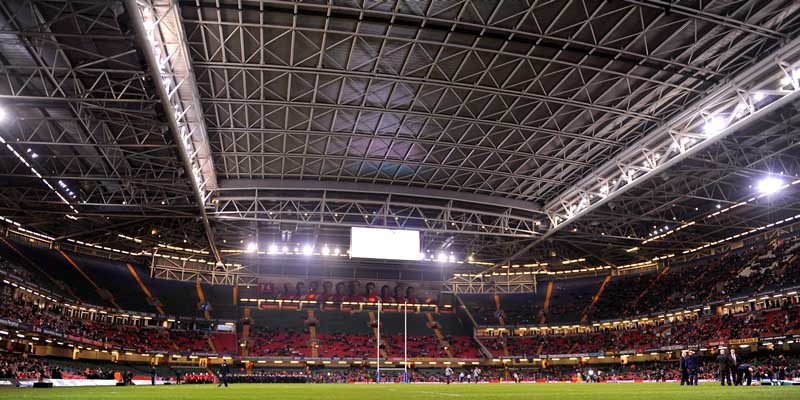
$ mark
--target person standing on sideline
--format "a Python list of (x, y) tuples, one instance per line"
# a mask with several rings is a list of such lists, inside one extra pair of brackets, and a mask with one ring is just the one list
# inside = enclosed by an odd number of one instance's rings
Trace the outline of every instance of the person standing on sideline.
[(225, 387), (228, 387), (228, 377), (230, 373), (230, 369), (226, 361), (223, 358), (223, 361), (219, 371), (219, 382), (218, 387), (221, 387), (224, 383)]
[(692, 350), (690, 350), (686, 359), (687, 370), (689, 374), (688, 381), (688, 385), (697, 386), (698, 382), (698, 371), (700, 364), (700, 360), (698, 355)]
[(737, 355), (734, 349), (730, 349), (730, 356), (729, 354), (730, 363), (729, 367), (731, 374), (733, 377), (733, 383), (735, 387), (742, 384), (741, 380), (737, 378), (739, 378), (738, 371), (738, 367), (741, 363), (741, 359)]
[(473, 378), (476, 384), (479, 382), (479, 378), (481, 371), (477, 366), (476, 366), (474, 370), (473, 371)]
[(459, 383), (463, 383), (464, 381), (465, 376), (464, 371), (461, 371), (459, 375)]
[(447, 368), (446, 366), (445, 373), (446, 383), (448, 386), (451, 382), (451, 377), (453, 373), (453, 370), (448, 366)]
[(727, 379), (727, 385), (730, 386), (731, 384), (731, 367), (731, 361), (730, 356), (726, 354), (726, 350), (723, 348), (719, 348), (719, 355), (717, 356), (718, 370), (719, 377), (721, 386), (724, 386)]
[(679, 363), (679, 367), (681, 378), (680, 385), (682, 386), (689, 383), (689, 375), (687, 366), (686, 362), (687, 356), (687, 350), (682, 350), (680, 356)]
[(151, 368), (151, 385), (153, 385), (153, 387), (156, 383), (156, 379), (157, 373), (155, 365), (152, 365)]

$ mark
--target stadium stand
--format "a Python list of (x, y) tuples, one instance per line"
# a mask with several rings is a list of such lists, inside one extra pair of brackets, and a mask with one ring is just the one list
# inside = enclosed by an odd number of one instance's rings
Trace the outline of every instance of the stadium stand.
[(114, 306), (108, 300), (108, 295), (105, 296), (97, 291), (95, 287), (66, 260), (62, 255), (55, 251), (40, 248), (17, 242), (12, 245), (25, 257), (31, 261), (41, 269), (58, 281), (63, 283), (58, 286), (62, 286), (71, 288), (71, 293), (75, 293), (81, 296), (77, 299), (85, 303), (109, 308)]
[[(554, 281), (550, 310), (545, 312), (545, 296), (540, 289), (535, 295), (463, 295), (466, 310), (476, 315), (482, 325), (474, 327), (462, 309), (434, 313), (412, 312), (408, 314), (408, 357), (426, 359), (482, 359), (481, 345), (488, 349), (491, 357), (528, 358), (611, 353), (643, 354), (652, 350), (773, 337), (800, 335), (800, 299), (795, 295), (774, 297), (721, 314), (709, 306), (671, 319), (654, 319), (605, 328), (594, 320), (579, 324), (578, 320), (603, 280), (598, 277)], [(192, 284), (150, 278), (138, 265), (137, 271), (171, 315), (181, 316), (166, 328), (160, 324), (120, 323), (89, 319), (55, 300), (46, 300), (4, 283), (0, 319), (59, 332), (104, 348), (146, 353), (238, 355), (242, 349), (236, 333), (210, 331), (211, 325), (197, 324), (203, 320), (195, 289)], [(704, 284), (693, 281), (673, 289), (681, 298), (663, 304), (680, 304), (679, 300), (696, 299), (717, 304), (739, 294), (757, 295), (756, 291), (742, 288), (744, 278), (757, 275), (760, 289), (771, 290), (793, 280), (799, 245), (791, 238), (673, 267), (666, 270), (612, 277), (590, 313), (592, 318), (621, 316), (634, 317), (638, 311), (651, 311), (649, 298), (663, 295), (660, 285), (677, 285), (676, 275), (691, 273), (704, 281), (703, 267), (714, 273), (729, 271), (710, 294), (700, 289)], [(325, 360), (369, 360), (375, 356), (376, 340), (368, 311), (329, 309), (317, 303), (313, 315), (298, 303), (249, 309), (249, 337), (243, 341), (250, 357), (271, 357), (310, 360), (315, 352)], [(83, 273), (111, 288), (133, 310), (152, 313), (155, 309), (142, 294), (126, 265), (78, 254), (70, 256), (83, 272), (62, 261), (50, 250), (21, 245), (28, 259), (47, 266), (44, 270), (61, 269), (58, 276), (66, 282), (80, 282)], [(357, 382), (372, 379), (362, 370), (353, 367), (321, 373), (259, 371), (241, 374), (236, 379), (243, 382)], [(119, 365), (81, 366), (43, 358), (27, 362), (14, 355), (5, 356), (6, 372), (16, 370), (16, 376), (30, 377), (56, 366), (64, 376), (94, 377), (123, 368)], [(381, 315), (383, 356), (397, 361), (404, 355), (404, 315), (391, 307)], [(608, 380), (668, 380), (676, 377), (673, 363), (618, 367), (598, 366)], [(242, 308), (234, 302), (232, 286), (202, 285), (211, 313), (239, 319)], [(22, 259), (4, 253), (0, 268), (7, 276), (32, 281), (47, 280)], [(526, 380), (571, 379), (582, 371), (573, 366), (550, 366), (537, 370), (513, 369)], [(159, 374), (172, 376), (182, 372), (187, 384), (214, 381), (206, 370), (174, 370), (167, 366)], [(795, 374), (796, 368), (770, 366), (767, 356), (760, 367), (759, 376)], [(488, 368), (485, 379), (508, 379), (509, 369)], [(421, 382), (441, 380), (436, 373), (415, 372), (412, 379)], [(146, 378), (148, 368), (132, 365), (125, 367)], [(506, 327), (501, 335), (485, 327), (498, 329), (501, 317)], [(576, 324), (567, 329), (549, 328), (566, 322)], [(474, 329), (485, 335), (477, 342), (472, 337)], [(388, 373), (387, 380), (402, 379), (396, 374)], [(524, 331), (514, 327), (541, 327)], [(577, 300), (573, 302), (567, 298), (572, 292)], [(309, 334), (313, 325), (316, 336)]]
[(147, 302), (147, 298), (143, 296), (136, 282), (128, 272), (126, 263), (110, 260), (101, 260), (94, 257), (71, 253), (67, 253), (94, 282), (99, 282), (112, 291), (115, 300), (123, 309), (128, 310), (155, 312), (156, 310)]
[[(150, 278), (141, 278), (145, 283), (152, 293), (158, 300), (168, 314), (178, 316), (197, 318), (204, 318), (204, 316), (194, 283)], [(140, 272), (139, 277), (143, 276)]]
[(598, 290), (602, 282), (603, 278), (593, 277), (583, 278), (563, 280), (558, 280), (554, 282), (549, 308), (547, 312), (545, 321), (549, 323), (562, 323), (579, 321), (584, 310), (590, 306), (592, 298)]
[(228, 285), (213, 285), (203, 283), (202, 287), (206, 300), (210, 306), (210, 311), (212, 316), (217, 319), (234, 320), (238, 319), (240, 315), (239, 311), (233, 300), (233, 287)]

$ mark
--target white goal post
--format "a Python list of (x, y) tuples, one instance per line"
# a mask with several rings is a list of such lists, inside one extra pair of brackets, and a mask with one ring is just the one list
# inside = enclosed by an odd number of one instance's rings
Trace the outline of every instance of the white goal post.
[[(403, 368), (383, 368), (384, 371), (403, 371), (403, 379), (404, 383), (409, 383), (408, 366), (408, 357), (407, 348), (408, 344), (407, 329), (407, 321), (408, 303), (404, 302), (402, 306), (403, 310), (403, 321), (404, 325), (403, 330)], [(376, 333), (377, 337), (376, 344), (376, 383), (381, 383), (381, 357), (380, 346), (382, 342), (381, 333), (381, 320), (382, 304), (379, 299), (377, 304), (378, 306), (376, 324), (377, 322)]]

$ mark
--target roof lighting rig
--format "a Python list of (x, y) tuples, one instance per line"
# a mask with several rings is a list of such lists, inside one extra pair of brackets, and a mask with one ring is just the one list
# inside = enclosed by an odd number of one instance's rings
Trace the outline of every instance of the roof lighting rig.
[(210, 205), (211, 196), (217, 187), (217, 182), (201, 104), (194, 75), (178, 3), (170, 0), (129, 0), (125, 2), (130, 14), (132, 23), (152, 77), (156, 83), (155, 88), (168, 119), (168, 124), (176, 139), (180, 155), (193, 190), (209, 246), (217, 263), (223, 265), (221, 256), (217, 248), (206, 211), (206, 206)]
[(794, 39), (778, 49), (772, 58), (764, 59), (714, 89), (698, 103), (674, 117), (596, 170), (592, 175), (587, 177), (546, 205), (545, 209), (552, 223), (553, 231), (560, 229), (640, 183), (711, 145), (726, 136), (746, 127), (760, 118), (800, 98), (800, 60), (800, 39)]
[[(58, 185), (61, 189), (61, 191), (54, 186), (44, 177), (34, 165), (34, 160), (38, 159), (39, 155), (30, 148), (24, 152), (18, 152), (0, 133), (0, 143), (10, 152), (38, 178), (47, 187), (66, 205), (67, 205), (73, 214), (78, 214), (79, 212), (65, 196), (67, 196), (76, 201), (78, 200), (77, 195), (62, 181), (58, 180)], [(8, 117), (6, 110), (0, 107), (0, 123), (4, 122)], [(75, 219), (74, 215), (67, 214), (68, 218)]]
[[(707, 91), (705, 95), (655, 128), (615, 156), (610, 158), (593, 171), (544, 205), (543, 209), (550, 221), (549, 229), (532, 241), (489, 269), (491, 271), (522, 257), (535, 247), (580, 218), (606, 204), (629, 190), (707, 148), (721, 139), (743, 129), (800, 99), (800, 37), (785, 42), (772, 50), (770, 55), (756, 60), (753, 64)], [(667, 254), (654, 258), (659, 261), (675, 255)], [(668, 233), (656, 231), (653, 235), (662, 237)], [(672, 231), (688, 227), (679, 224)]]

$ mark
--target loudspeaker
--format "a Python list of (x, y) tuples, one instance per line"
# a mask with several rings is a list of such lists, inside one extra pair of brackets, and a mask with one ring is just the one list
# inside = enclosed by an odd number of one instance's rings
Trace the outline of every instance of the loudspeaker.
[(51, 382), (34, 382), (33, 387), (36, 388), (51, 388), (53, 387), (53, 383)]

